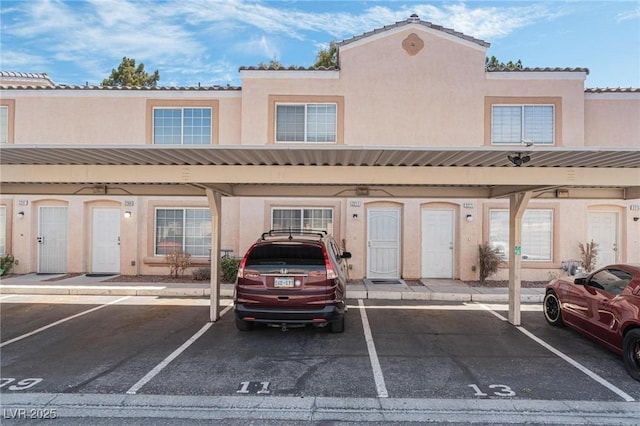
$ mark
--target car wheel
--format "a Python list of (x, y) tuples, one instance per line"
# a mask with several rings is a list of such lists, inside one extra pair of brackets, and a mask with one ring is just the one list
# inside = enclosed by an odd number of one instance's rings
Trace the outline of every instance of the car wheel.
[(624, 338), (623, 345), (623, 358), (625, 366), (629, 374), (635, 379), (640, 381), (640, 329), (634, 329), (627, 332)]
[(546, 293), (543, 302), (543, 306), (544, 314), (545, 318), (549, 324), (556, 326), (562, 326), (563, 322), (561, 312), (560, 302), (555, 292), (551, 291)]
[(329, 323), (330, 332), (335, 333), (340, 333), (344, 332), (345, 326), (345, 319), (343, 315), (340, 320), (333, 322)]
[(254, 327), (254, 323), (247, 321), (244, 320), (237, 317), (236, 317), (235, 321), (236, 325), (236, 328), (241, 331), (249, 331), (253, 329)]

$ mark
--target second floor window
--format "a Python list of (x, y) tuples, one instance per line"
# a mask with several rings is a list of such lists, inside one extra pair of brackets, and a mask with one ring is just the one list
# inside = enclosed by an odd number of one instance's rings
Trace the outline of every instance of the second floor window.
[(153, 113), (153, 144), (186, 145), (194, 144), (197, 145), (207, 144), (211, 144), (212, 126), (212, 108), (154, 108)]
[(554, 105), (492, 105), (492, 144), (519, 144), (523, 142), (530, 142), (536, 144), (554, 144)]
[(333, 143), (337, 143), (337, 105), (333, 103), (310, 103), (306, 104), (276, 104), (276, 142), (310, 142)]

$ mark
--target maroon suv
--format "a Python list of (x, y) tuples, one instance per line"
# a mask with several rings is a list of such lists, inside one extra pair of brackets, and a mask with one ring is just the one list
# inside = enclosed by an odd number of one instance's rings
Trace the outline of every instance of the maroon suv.
[(260, 239), (249, 248), (239, 266), (234, 298), (236, 325), (239, 330), (246, 331), (252, 328), (257, 322), (284, 328), (312, 324), (318, 327), (329, 326), (330, 332), (344, 332), (344, 323), (347, 270), (346, 260), (352, 256), (349, 252), (342, 252), (334, 239), (323, 231), (305, 231), (295, 230), (277, 231), (273, 230), (263, 234)]

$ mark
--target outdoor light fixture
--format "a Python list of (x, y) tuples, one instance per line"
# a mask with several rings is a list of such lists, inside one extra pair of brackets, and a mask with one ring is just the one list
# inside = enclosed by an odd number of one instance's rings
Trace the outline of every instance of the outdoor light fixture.
[(636, 216), (637, 217), (633, 217), (633, 221), (636, 222), (638, 222), (640, 219), (640, 217)]
[(20, 219), (24, 218), (25, 214), (24, 211), (20, 211), (18, 212), (17, 213), (17, 217)]
[(515, 155), (509, 155), (507, 156), (508, 160), (512, 163), (517, 167), (519, 167), (523, 164), (529, 162), (531, 158), (528, 154), (518, 153), (513, 154)]
[(126, 218), (130, 218), (132, 214), (131, 211), (125, 211), (124, 213), (124, 217)]
[(467, 214), (466, 216), (466, 220), (469, 222), (470, 222), (474, 219), (473, 218), (472, 214)]

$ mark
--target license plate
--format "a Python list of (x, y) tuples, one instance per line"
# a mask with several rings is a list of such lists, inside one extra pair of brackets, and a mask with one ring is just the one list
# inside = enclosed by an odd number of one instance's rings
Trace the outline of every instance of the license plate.
[(294, 281), (293, 277), (275, 277), (274, 280), (274, 287), (279, 288), (290, 288), (294, 287)]

